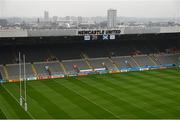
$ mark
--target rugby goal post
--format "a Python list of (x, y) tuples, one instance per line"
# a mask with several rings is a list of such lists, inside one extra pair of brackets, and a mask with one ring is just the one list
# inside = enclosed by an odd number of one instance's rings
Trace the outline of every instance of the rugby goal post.
[(23, 62), (21, 59), (21, 54), (19, 51), (19, 92), (20, 92), (19, 96), (20, 94), (19, 98), (20, 102), (19, 100), (20, 106), (22, 106), (26, 112), (28, 110), (27, 97), (27, 86), (26, 71), (26, 67), (25, 60), (26, 62), (25, 55), (23, 55)]

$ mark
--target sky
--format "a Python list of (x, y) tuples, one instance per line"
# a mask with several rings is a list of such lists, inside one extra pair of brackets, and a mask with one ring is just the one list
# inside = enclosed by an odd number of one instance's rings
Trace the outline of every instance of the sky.
[(117, 15), (119, 16), (134, 17), (159, 17), (157, 18), (166, 17), (180, 17), (180, 0), (0, 0), (0, 17), (43, 17), (44, 11), (45, 10), (49, 11), (49, 13), (50, 17), (55, 16), (82, 16), (86, 17), (99, 16), (106, 16), (107, 12), (107, 9), (112, 8), (117, 9)]

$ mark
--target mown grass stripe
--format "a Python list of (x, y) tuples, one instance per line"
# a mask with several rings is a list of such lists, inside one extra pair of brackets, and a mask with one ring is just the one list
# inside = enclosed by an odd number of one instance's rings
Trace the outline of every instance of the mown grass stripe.
[[(117, 86), (108, 82), (108, 81), (101, 80), (97, 78), (92, 78), (90, 79), (93, 81), (92, 79), (94, 79), (95, 83), (96, 82), (103, 85), (103, 86), (100, 87), (99, 85), (99, 89), (102, 88), (107, 88), (108, 87), (114, 89), (114, 91), (119, 91), (119, 93), (121, 93), (123, 89), (124, 92), (125, 90), (127, 94), (131, 94), (128, 96), (134, 97), (139, 99), (137, 100), (141, 100), (137, 97), (140, 96), (136, 93), (128, 91), (128, 89), (126, 89), (121, 86), (122, 87), (118, 86)], [(140, 113), (138, 114), (143, 115), (141, 114), (145, 115), (144, 114), (150, 117), (150, 116), (153, 117), (153, 116), (156, 117), (154, 116), (158, 117), (155, 115), (150, 115), (154, 112), (150, 111), (148, 111), (138, 107), (142, 107), (140, 106), (136, 107), (138, 108), (131, 107), (134, 108), (136, 111), (136, 115), (138, 110)], [(130, 102), (129, 104), (132, 104), (132, 107), (134, 105), (133, 101), (132, 103)], [(120, 97), (118, 97), (118, 94), (117, 97), (120, 99), (124, 99)], [(146, 100), (149, 100), (149, 98), (146, 98)], [(127, 105), (125, 103), (122, 105)], [(90, 81), (85, 81), (88, 82)], [(83, 82), (85, 82), (84, 80)], [(141, 102), (143, 102), (142, 100)], [(113, 94), (113, 91), (112, 92)]]
[(0, 108), (0, 119), (6, 119), (6, 116)]
[[(164, 84), (164, 82), (171, 84), (172, 82), (172, 85), (180, 84), (180, 74), (175, 74), (163, 71), (164, 72), (155, 71), (152, 73), (153, 72), (146, 73), (147, 76), (151, 76), (152, 75), (157, 78), (164, 78), (162, 79)], [(173, 79), (173, 81), (170, 80)], [(174, 84), (175, 83), (177, 84)]]
[[(117, 104), (116, 105), (117, 100), (110, 96), (109, 96), (104, 92), (100, 91), (96, 89), (92, 89), (92, 87), (88, 85), (87, 85), (80, 80), (76, 81), (78, 80), (74, 78), (69, 78), (66, 80), (72, 84), (76, 85), (78, 87), (77, 89), (73, 89), (72, 86), (70, 89), (79, 91), (83, 90), (81, 91), (85, 91), (87, 92), (92, 94), (90, 95), (92, 95), (96, 98), (101, 99), (102, 102), (106, 102), (106, 105), (108, 105), (108, 107), (104, 107), (107, 109), (117, 116), (118, 117), (122, 117), (122, 116), (124, 117), (133, 118), (137, 117), (133, 114), (132, 114), (128, 111), (123, 108), (122, 107), (122, 103), (120, 107), (119, 104), (121, 103)], [(114, 112), (113, 113), (113, 109), (115, 109), (115, 108), (119, 109), (118, 111)], [(99, 105), (101, 106), (103, 106), (101, 105), (105, 103), (99, 103)], [(56, 82), (60, 82), (62, 81), (58, 81)], [(94, 101), (97, 103), (98, 104), (98, 102)], [(87, 97), (89, 98), (88, 95)], [(65, 83), (64, 85), (66, 85)], [(83, 93), (82, 95), (84, 95)], [(106, 95), (104, 95), (105, 93)], [(128, 112), (128, 116), (127, 114)], [(79, 93), (80, 95), (80, 92)]]
[(30, 91), (34, 94), (29, 94), (30, 97), (38, 102), (39, 106), (40, 106), (46, 110), (49, 114), (50, 116), (51, 114), (52, 118), (70, 118), (70, 116), (61, 109), (58, 107), (46, 97), (38, 91), (32, 87), (33, 86), (28, 85), (28, 91)]
[[(173, 83), (175, 81), (170, 81), (170, 79), (167, 80), (169, 81), (164, 81), (165, 80), (168, 78), (161, 76), (160, 77), (155, 74), (147, 74), (149, 73), (146, 74), (142, 73), (141, 75), (135, 74), (131, 74), (130, 78), (131, 77), (132, 78), (142, 80), (140, 81), (144, 80), (144, 76), (148, 76), (150, 78), (151, 76), (151, 79), (147, 79), (146, 82), (149, 83), (154, 84), (155, 82), (158, 87), (159, 87), (159, 86), (163, 88), (167, 87), (165, 88), (168, 89), (168, 90), (173, 88), (177, 85), (173, 84), (173, 87), (170, 83)], [(144, 85), (142, 84), (137, 84), (140, 85)], [(172, 92), (174, 92), (173, 89)], [(133, 82), (132, 80), (131, 82)], [(169, 82), (167, 83), (165, 82)], [(152, 79), (153, 78), (155, 79)], [(162, 82), (163, 80), (163, 83)]]
[[(79, 92), (72, 90), (74, 89), (69, 89), (69, 86), (68, 89), (81, 96), (93, 104), (97, 105), (98, 106), (104, 110), (112, 115), (113, 115), (114, 118), (118, 118), (118, 116), (117, 116), (112, 112), (105, 108), (105, 107), (98, 104), (97, 103), (97, 102), (92, 101), (88, 98), (90, 97), (84, 96), (82, 96)], [(68, 88), (65, 86), (64, 86), (64, 87)], [(73, 84), (73, 86), (74, 86), (74, 85)]]
[[(11, 107), (8, 102), (9, 101), (5, 101), (7, 100), (3, 98), (5, 97), (1, 95), (4, 94), (6, 94), (6, 91), (2, 91), (1, 87), (0, 90), (1, 91), (0, 98), (0, 107), (3, 112), (7, 118), (12, 118), (13, 117), (17, 118), (17, 115), (13, 109), (11, 109)], [(8, 107), (8, 111), (7, 109)], [(9, 110), (9, 108), (10, 108), (10, 109)]]
[[(123, 90), (123, 91), (127, 91), (127, 93), (132, 95), (133, 92), (133, 97), (137, 98), (137, 97), (139, 98), (137, 99), (141, 98), (139, 97), (138, 96), (140, 96), (145, 100), (145, 99), (148, 100), (154, 101), (155, 97), (154, 99), (142, 94), (139, 94), (140, 89), (139, 88), (139, 87), (133, 89), (138, 89), (138, 93), (137, 93), (134, 91), (130, 91), (129, 92), (128, 87), (127, 85), (125, 90)], [(101, 84), (106, 84), (107, 87), (110, 87), (115, 89), (119, 91), (122, 91), (122, 89), (123, 87), (122, 86), (118, 86), (118, 84), (117, 83), (112, 85), (113, 84), (109, 82), (112, 82), (110, 80), (108, 81), (107, 79), (105, 83), (105, 81), (97, 80), (95, 77), (96, 82), (99, 82)], [(155, 102), (158, 102), (159, 105), (167, 106), (167, 108), (165, 112), (168, 112), (169, 108), (168, 110), (168, 105), (165, 104), (157, 101)], [(151, 93), (147, 93), (150, 95), (148, 96), (153, 96), (153, 94)], [(172, 113), (173, 116), (174, 114), (177, 115), (177, 113)], [(152, 105), (152, 109), (153, 109), (153, 105), (151, 104)], [(155, 106), (154, 106), (155, 108), (157, 107)], [(141, 107), (143, 107), (142, 105)], [(164, 109), (163, 110), (164, 112)]]
[[(158, 86), (157, 87), (157, 88), (155, 87), (153, 88), (154, 90), (159, 88), (161, 88), (169, 92), (165, 93), (170, 95), (169, 96), (175, 97), (178, 92), (180, 92), (180, 88), (179, 85), (174, 83), (176, 81), (172, 81), (171, 79), (165, 77), (170, 74), (168, 74), (161, 76), (157, 76), (158, 72), (157, 74), (153, 74), (147, 73), (148, 74), (141, 73), (145, 76), (156, 78), (156, 80), (150, 79), (148, 79), (148, 83), (150, 83)], [(137, 78), (142, 79), (144, 78), (141, 76), (134, 75), (133, 78)], [(162, 82), (163, 80), (163, 84)], [(161, 92), (160, 90), (159, 92)]]
[[(28, 95), (30, 94), (34, 94), (32, 92), (28, 91), (29, 89), (27, 88), (27, 97), (28, 109), (28, 113), (31, 114), (32, 118), (36, 118), (38, 117), (39, 119), (44, 118), (52, 118), (46, 111), (44, 108), (40, 107), (38, 103), (34, 99), (30, 99), (32, 98)], [(6, 87), (14, 96), (15, 97), (17, 98), (15, 99), (19, 99), (19, 86), (18, 82), (17, 84), (15, 83), (11, 83), (13, 84), (7, 84)], [(38, 81), (36, 81), (34, 85), (33, 83), (33, 86), (38, 84)], [(28, 82), (28, 84), (31, 84), (31, 82)]]
[(12, 107), (8, 109), (12, 109), (15, 113), (17, 115), (16, 118), (20, 118), (25, 119), (31, 118), (23, 109), (18, 103), (9, 93), (10, 92), (6, 92), (8, 91), (2, 86), (1, 85), (1, 89), (4, 93), (1, 94), (1, 95), (8, 104), (8, 106)]
[[(158, 88), (162, 87), (160, 88), (164, 89), (169, 90), (172, 92), (177, 93), (177, 91), (173, 91), (173, 89), (176, 85), (171, 86), (170, 84), (164, 84), (164, 80), (162, 84), (162, 80), (167, 79), (165, 78), (162, 79), (159, 77), (154, 76), (154, 74), (150, 74), (149, 76), (147, 74), (141, 73), (143, 74), (131, 73), (133, 74), (129, 75), (129, 78), (134, 80), (129, 81), (132, 83), (130, 84), (135, 84), (135, 80), (136, 82), (137, 80), (141, 82), (142, 83), (140, 83), (136, 85), (140, 85), (144, 86), (148, 84), (149, 85), (154, 84), (154, 85), (158, 84), (157, 87)], [(148, 76), (149, 78), (150, 79), (144, 79), (144, 76)], [(169, 82), (173, 83), (174, 82), (169, 80)], [(146, 84), (143, 82), (145, 80)], [(114, 77), (113, 75), (112, 77)]]
[[(170, 78), (168, 77), (172, 78), (176, 77), (174, 78), (180, 78), (180, 74), (178, 73), (179, 71), (175, 69), (176, 70), (172, 69), (174, 70), (165, 70), (159, 71), (161, 70), (147, 71), (141, 73), (146, 75), (147, 74), (151, 74), (161, 77), (161, 76), (165, 76), (166, 78)], [(180, 82), (179, 79), (174, 79), (174, 81), (179, 82)]]
[[(179, 111), (178, 112), (176, 108), (173, 108), (173, 106), (175, 106), (179, 105), (179, 101), (178, 103), (179, 100), (175, 99), (169, 99), (174, 97), (176, 96), (171, 97), (169, 96), (173, 96), (169, 93), (167, 92), (169, 91), (164, 92), (160, 92), (155, 89), (156, 88), (160, 87), (157, 85), (157, 87), (152, 87), (144, 86), (140, 84), (136, 84), (135, 89), (137, 89), (141, 88), (145, 90), (148, 90), (148, 92), (149, 90), (149, 96), (153, 96), (154, 95), (150, 95), (151, 94), (157, 95), (156, 96), (157, 101), (159, 97), (160, 99), (161, 97), (162, 101), (158, 101), (162, 104), (165, 104), (162, 106), (167, 106), (167, 107), (162, 109), (166, 109), (169, 113), (174, 114), (174, 116), (177, 116)], [(135, 81), (135, 78), (142, 79), (140, 76), (136, 75), (132, 75), (132, 77)], [(170, 105), (167, 105), (167, 102), (163, 103), (161, 103), (165, 101), (167, 100), (171, 101), (170, 104), (171, 102), (171, 107), (168, 107)], [(129, 82), (130, 85), (132, 81), (126, 81)], [(153, 75), (150, 76), (153, 77)]]
[(88, 100), (84, 98), (78, 94), (71, 90), (65, 87), (61, 84), (55, 81), (45, 81), (41, 83), (45, 84), (56, 91), (56, 92), (60, 93), (65, 97), (69, 99), (75, 104), (76, 104), (84, 110), (91, 114), (92, 116), (89, 118), (117, 118), (114, 115), (105, 110), (93, 103), (88, 101)]
[[(35, 91), (30, 88), (28, 92), (31, 95), (27, 98), (29, 99), (31, 104), (30, 109), (31, 114), (37, 118), (42, 118), (43, 114), (48, 118), (56, 118), (55, 115), (51, 116), (48, 112), (55, 107), (48, 106), (50, 100), (54, 105), (56, 105), (55, 109), (59, 108), (69, 115), (65, 118), (77, 118), (82, 115), (76, 115), (76, 112), (72, 114), (73, 110), (78, 110), (75, 108), (80, 108), (80, 110), (85, 111), (86, 115), (84, 118), (108, 118), (103, 114), (109, 113), (107, 116), (115, 118), (114, 116), (118, 116), (120, 118), (128, 118), (128, 116), (118, 115), (119, 114), (124, 114), (129, 115), (129, 118), (166, 118), (171, 119), (176, 118), (180, 118), (180, 85), (180, 75), (178, 69), (169, 69), (165, 70), (157, 70), (136, 72), (132, 72), (116, 74), (94, 75), (90, 76), (78, 77), (77, 81), (75, 76), (75, 78), (66, 78), (62, 79), (48, 80), (51, 82), (43, 81), (34, 81), (28, 82), (29, 86), (36, 90), (35, 93), (37, 95), (33, 95)], [(1, 111), (8, 118), (22, 118), (18, 116), (25, 111), (19, 111), (18, 115), (15, 111), (15, 109), (20, 109), (18, 103), (12, 105), (11, 101), (8, 100), (13, 98), (12, 96), (8, 97), (1, 92), (0, 97), (0, 114), (1, 116)], [(18, 84), (14, 83), (8, 83), (4, 85), (18, 99)], [(133, 107), (124, 108), (124, 102), (119, 101), (119, 99), (128, 103), (139, 107), (144, 110), (153, 115), (147, 115), (151, 117), (145, 117), (139, 114), (147, 114), (142, 111), (138, 111), (137, 108)], [(72, 106), (63, 104), (69, 102), (61, 101), (62, 97), (77, 107)], [(138, 112), (132, 114), (128, 109), (132, 109)], [(93, 110), (94, 114), (91, 113), (85, 109)], [(38, 115), (36, 111), (39, 110), (42, 112)], [(40, 102), (43, 102), (44, 106), (40, 105), (39, 106)], [(81, 99), (81, 97), (89, 102), (89, 103)], [(43, 97), (47, 98), (45, 103)], [(38, 95), (42, 94), (42, 98)], [(114, 97), (119, 98), (114, 100)], [(57, 91), (53, 90), (54, 87)], [(95, 103), (98, 107), (94, 106)], [(50, 87), (46, 86), (50, 84)], [(34, 99), (35, 96), (38, 99)], [(82, 104), (81, 108), (79, 104)], [(79, 111), (77, 114), (81, 114)], [(114, 115), (110, 115), (111, 112)], [(57, 99), (55, 101), (52, 99)], [(70, 109), (72, 111), (67, 111)], [(30, 96), (34, 96), (33, 98)], [(122, 104), (120, 107), (120, 103)], [(116, 107), (112, 108), (116, 105)], [(6, 97), (7, 99), (3, 98)], [(101, 109), (97, 108), (100, 107)]]
[(178, 69), (179, 68), (175, 69), (168, 69), (161, 71), (155, 71), (157, 72), (166, 73), (167, 74), (171, 74), (177, 76), (179, 76), (180, 77), (179, 71), (180, 73), (180, 68)]
[[(105, 91), (101, 90), (101, 88), (99, 88), (92, 86), (92, 83), (91, 85), (82, 80), (79, 80), (84, 83), (84, 86), (88, 86), (90, 88), (88, 89), (96, 90), (94, 91), (99, 92), (99, 96), (101, 93), (103, 98), (104, 96), (104, 99), (106, 99), (110, 101), (112, 100), (110, 99), (112, 99), (114, 103), (118, 106), (123, 108), (125, 110), (131, 113), (132, 114), (134, 114), (134, 116), (144, 118), (149, 117), (154, 118), (155, 116), (151, 113), (142, 109), (138, 106), (137, 106), (134, 104), (132, 104), (122, 99), (118, 98), (118, 97), (111, 94)], [(95, 80), (93, 76), (91, 77), (91, 81), (92, 79)], [(103, 81), (101, 81), (102, 83), (100, 84), (103, 84)], [(99, 80), (97, 79), (96, 79), (97, 81)], [(106, 88), (105, 86), (104, 88)], [(140, 112), (137, 112), (138, 111)]]
[[(61, 95), (62, 94), (55, 91), (46, 85), (42, 84), (44, 83), (39, 82), (39, 84), (38, 82), (39, 86), (32, 86), (37, 89), (43, 89), (47, 91), (42, 93), (44, 94), (43, 95), (49, 94), (48, 95), (48, 99), (49, 97), (52, 101), (53, 99), (53, 102), (70, 116), (73, 116), (73, 118), (86, 118), (83, 116), (92, 116), (89, 113), (82, 109), (77, 105), (73, 103), (72, 102), (70, 99), (68, 99)], [(61, 84), (63, 82), (67, 82), (65, 80), (61, 80)]]
[[(145, 81), (146, 83), (154, 84), (154, 87), (150, 86), (144, 86), (144, 84), (137, 84), (133, 86), (136, 87), (138, 89), (139, 88), (143, 88), (141, 89), (147, 90), (151, 92), (155, 95), (158, 95), (159, 97), (159, 95), (164, 98), (169, 99), (168, 97), (176, 97), (171, 93), (174, 92), (172, 93), (177, 93), (177, 91), (173, 91), (168, 89), (170, 88), (166, 87), (166, 89), (170, 91), (166, 92), (162, 92), (164, 91), (160, 90), (164, 88), (164, 86), (161, 86), (157, 84), (152, 82), (152, 83), (151, 82), (151, 80), (147, 80)], [(136, 74), (130, 76), (135, 80), (129, 81), (125, 81), (130, 83), (129, 84), (135, 83), (133, 82), (137, 79), (139, 79), (137, 80), (142, 79), (142, 83), (143, 81), (144, 83), (142, 75), (134, 75)], [(116, 79), (116, 78), (114, 79), (118, 82)], [(153, 77), (153, 75), (150, 76)], [(158, 82), (158, 81), (159, 80), (155, 81)], [(159, 79), (161, 78), (156, 78)], [(177, 103), (179, 103), (178, 101)]]

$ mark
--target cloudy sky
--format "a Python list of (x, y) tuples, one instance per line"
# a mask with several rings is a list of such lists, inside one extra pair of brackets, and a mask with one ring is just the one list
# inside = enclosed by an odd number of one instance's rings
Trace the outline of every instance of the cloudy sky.
[(53, 15), (60, 16), (106, 16), (106, 13), (107, 9), (112, 8), (117, 9), (118, 13), (118, 16), (122, 16), (141, 17), (180, 17), (180, 0), (0, 0), (0, 17), (12, 17), (16, 16), (21, 17), (38, 17), (43, 16), (43, 11), (45, 10), (49, 11), (50, 16), (55, 16)]

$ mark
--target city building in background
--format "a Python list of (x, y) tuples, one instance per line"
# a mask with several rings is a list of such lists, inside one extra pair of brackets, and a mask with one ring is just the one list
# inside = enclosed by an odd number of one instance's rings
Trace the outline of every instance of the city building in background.
[(7, 20), (5, 19), (0, 19), (0, 26), (4, 27), (7, 26)]
[(48, 11), (44, 11), (44, 21), (47, 21), (45, 22), (49, 21), (49, 12)]
[(58, 18), (58, 16), (53, 16), (52, 19), (53, 22), (57, 22)]
[(107, 27), (110, 28), (115, 28), (117, 24), (117, 10), (113, 9), (108, 9), (107, 12)]

